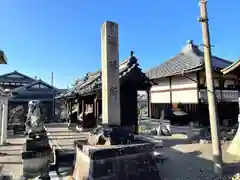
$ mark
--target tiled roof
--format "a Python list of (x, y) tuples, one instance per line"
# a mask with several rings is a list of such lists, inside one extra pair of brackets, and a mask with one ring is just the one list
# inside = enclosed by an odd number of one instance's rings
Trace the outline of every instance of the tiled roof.
[(57, 90), (58, 89), (45, 82), (40, 79), (38, 80), (36, 80), (30, 83), (20, 87), (13, 89), (12, 88), (12, 92), (16, 92), (28, 89), (28, 88), (37, 84), (42, 84), (49, 87), (53, 88)]
[[(98, 71), (94, 73), (88, 73), (88, 74), (85, 80), (81, 85), (76, 88), (77, 93), (82, 94), (90, 93), (91, 92), (100, 88), (101, 88), (101, 71)], [(133, 68), (138, 67), (137, 59), (133, 56), (131, 56), (131, 57), (124, 61), (119, 65), (119, 78), (121, 81), (121, 78), (129, 73)]]
[[(101, 77), (101, 70), (98, 71), (93, 73), (87, 73), (87, 74), (83, 81), (81, 81), (75, 85), (76, 86), (70, 89), (66, 92), (63, 93), (59, 96), (55, 98), (63, 98), (72, 97), (77, 94), (81, 94), (79, 95), (90, 93), (95, 91), (101, 88), (101, 82), (102, 84)], [(121, 81), (122, 77), (124, 77), (135, 68), (137, 68), (141, 71), (142, 70), (138, 67), (139, 65), (135, 56), (130, 56), (129, 58), (121, 63), (120, 62), (119, 69), (119, 78)], [(148, 78), (146, 77), (144, 73), (142, 73), (142, 77), (146, 82), (150, 82)]]
[(75, 98), (76, 96), (76, 94), (75, 87), (68, 89), (67, 91), (63, 92), (59, 95), (55, 97), (56, 99), (67, 98)]
[[(189, 41), (188, 43), (182, 50), (179, 54), (168, 60), (164, 63), (147, 71), (146, 74), (150, 79), (154, 79), (176, 75), (181, 74), (184, 72), (189, 72), (199, 70), (203, 68), (204, 66), (204, 53), (199, 49), (197, 45), (194, 45), (192, 41)], [(214, 69), (222, 69), (230, 65), (233, 62), (214, 56), (212, 56), (212, 64)]]
[(230, 65), (221, 70), (222, 74), (225, 75), (229, 73), (231, 73), (239, 75), (240, 74), (239, 71), (240, 63), (240, 59), (238, 59), (238, 60), (234, 62)]
[[(10, 77), (8, 76), (15, 75), (22, 77), (20, 78), (26, 79), (30, 81), (34, 81), (37, 80), (33, 78), (21, 73), (17, 71), (14, 71), (9, 73), (3, 74), (2, 75), (1, 73), (0, 78), (7, 79)], [(20, 79), (15, 77), (14, 77), (14, 79)], [(12, 80), (12, 77), (11, 78)]]

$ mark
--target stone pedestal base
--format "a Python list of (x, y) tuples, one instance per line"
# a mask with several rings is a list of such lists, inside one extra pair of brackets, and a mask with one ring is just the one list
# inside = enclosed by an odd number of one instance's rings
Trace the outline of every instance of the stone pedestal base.
[(39, 179), (49, 179), (50, 164), (53, 160), (53, 155), (52, 150), (49, 144), (48, 145), (48, 140), (47, 138), (43, 138), (38, 141), (30, 139), (26, 140), (26, 142), (24, 145), (23, 154), (22, 152), (23, 170), (23, 177), (26, 179), (32, 178), (39, 177)]
[(97, 146), (89, 145), (82, 145), (80, 142), (76, 141), (76, 161), (73, 176), (74, 180), (84, 180), (89, 179), (98, 180), (102, 179), (107, 180), (147, 180), (149, 179), (160, 180), (160, 178), (155, 159), (153, 153), (154, 145), (149, 143), (134, 144), (120, 145), (108, 145), (110, 146), (102, 145), (95, 145)]
[(134, 132), (135, 128), (130, 127), (112, 126), (103, 126), (105, 125), (97, 127), (93, 130), (88, 140), (88, 144), (93, 145), (112, 145), (127, 144), (131, 144), (136, 143), (136, 142), (135, 138), (134, 140), (135, 134)]

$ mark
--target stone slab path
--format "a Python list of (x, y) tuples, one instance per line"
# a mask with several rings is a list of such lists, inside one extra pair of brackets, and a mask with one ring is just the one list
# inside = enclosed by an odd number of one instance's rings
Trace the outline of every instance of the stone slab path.
[(21, 157), (22, 149), (24, 142), (24, 137), (20, 135), (9, 138), (8, 139), (8, 145), (0, 146), (0, 154), (1, 152), (0, 159), (0, 176), (3, 175), (8, 176), (15, 180), (16, 179), (17, 179), (21, 176), (22, 172), (22, 162)]
[[(222, 145), (223, 153), (223, 161), (229, 165), (229, 167), (225, 169), (231, 173), (221, 178), (215, 177), (212, 171), (212, 148), (211, 144), (190, 144), (186, 141), (182, 139), (173, 139), (169, 137), (152, 137), (158, 140), (163, 140), (164, 144), (164, 148), (162, 148), (158, 151), (164, 152), (168, 159), (164, 163), (159, 165), (159, 170), (163, 180), (207, 180), (214, 179), (216, 180), (231, 179), (233, 172), (240, 172), (240, 160), (237, 158), (226, 153), (227, 148), (229, 144), (227, 143)], [(8, 138), (9, 145), (4, 146), (0, 146), (0, 170), (1, 174), (7, 175), (11, 177), (15, 180), (19, 179), (22, 173), (21, 152), (25, 137), (21, 136), (15, 136)], [(49, 137), (50, 141), (55, 148), (69, 149), (73, 149), (73, 144), (74, 140), (81, 139), (85, 139), (89, 136), (87, 132), (79, 133), (73, 132), (75, 131), (68, 130), (65, 124), (47, 124), (46, 127), (49, 133)], [(59, 177), (55, 172), (51, 172), (51, 180), (63, 180), (68, 179), (67, 176)]]
[(87, 139), (89, 134), (89, 132), (84, 132), (78, 133), (74, 131), (68, 129), (66, 124), (46, 124), (45, 126), (48, 133), (49, 140), (53, 146), (54, 146), (59, 149), (74, 149), (74, 141), (76, 140), (80, 140)]
[[(11, 137), (8, 137), (8, 145), (0, 146), (0, 180), (4, 179), (3, 176), (6, 176), (13, 180), (19, 180), (22, 175), (22, 167), (23, 169), (21, 155), (24, 142), (25, 142), (25, 137), (22, 135), (15, 135)], [(73, 146), (74, 140), (80, 139), (87, 138), (88, 133), (82, 133), (80, 134), (67, 129), (66, 125), (64, 124), (59, 124), (55, 123), (57, 124), (46, 124), (46, 128), (48, 132), (49, 141), (54, 147), (62, 149), (73, 149)], [(67, 179), (67, 176), (60, 177), (53, 170), (50, 174), (52, 180), (63, 180)]]

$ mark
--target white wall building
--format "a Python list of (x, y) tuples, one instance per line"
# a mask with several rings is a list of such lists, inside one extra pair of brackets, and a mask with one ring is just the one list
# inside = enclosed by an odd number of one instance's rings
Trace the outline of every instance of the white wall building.
[[(161, 109), (166, 107), (174, 109), (178, 109), (180, 108), (188, 114), (189, 121), (195, 120), (202, 121), (203, 124), (208, 122), (207, 96), (205, 72), (204, 67), (204, 54), (191, 40), (184, 47), (180, 53), (162, 64), (146, 72), (147, 76), (157, 84), (150, 89), (151, 116), (155, 118), (159, 118)], [(237, 103), (239, 95), (239, 89), (237, 86), (239, 83), (238, 77), (234, 74), (229, 73), (224, 75), (221, 70), (230, 66), (233, 62), (212, 55), (212, 63), (214, 71), (213, 74), (214, 85), (216, 90), (216, 96), (218, 104), (219, 115), (220, 119), (229, 118), (233, 116), (237, 116)], [(225, 113), (221, 113), (221, 108), (225, 109)]]

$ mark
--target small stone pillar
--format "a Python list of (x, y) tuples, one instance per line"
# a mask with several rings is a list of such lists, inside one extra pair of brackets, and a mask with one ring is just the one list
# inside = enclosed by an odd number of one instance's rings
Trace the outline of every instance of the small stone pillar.
[(119, 60), (118, 37), (118, 24), (108, 21), (102, 25), (101, 34), (101, 52), (102, 52), (101, 56), (102, 62), (102, 123), (108, 125), (119, 125), (121, 124), (120, 117), (120, 100), (119, 77)]
[(4, 99), (3, 101), (2, 99), (2, 109), (1, 124), (1, 143), (0, 141), (1, 145), (2, 145), (6, 144), (7, 138), (7, 134), (8, 118), (8, 99)]

